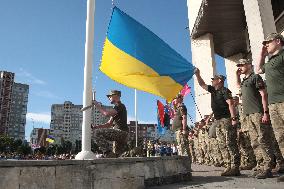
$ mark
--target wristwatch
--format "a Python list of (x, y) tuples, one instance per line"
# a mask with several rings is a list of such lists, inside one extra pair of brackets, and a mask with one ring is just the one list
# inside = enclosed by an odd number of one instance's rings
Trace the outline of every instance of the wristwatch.
[(269, 111), (264, 111), (265, 114), (269, 114)]

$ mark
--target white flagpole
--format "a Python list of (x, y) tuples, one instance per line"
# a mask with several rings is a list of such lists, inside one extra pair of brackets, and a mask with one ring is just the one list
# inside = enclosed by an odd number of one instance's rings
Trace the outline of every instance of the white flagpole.
[(138, 128), (137, 113), (137, 91), (135, 88), (135, 119), (136, 133), (136, 148), (138, 145)]
[[(95, 4), (95, 0), (87, 0), (87, 8), (86, 31), (85, 54), (84, 80), (83, 105), (83, 107), (85, 107), (91, 104), (92, 104), (92, 69), (93, 57), (94, 35), (94, 24)], [(76, 155), (75, 159), (81, 160), (88, 159), (95, 159), (95, 155), (91, 150), (91, 119), (92, 109), (88, 109), (88, 110), (83, 111), (82, 135), (82, 151)]]

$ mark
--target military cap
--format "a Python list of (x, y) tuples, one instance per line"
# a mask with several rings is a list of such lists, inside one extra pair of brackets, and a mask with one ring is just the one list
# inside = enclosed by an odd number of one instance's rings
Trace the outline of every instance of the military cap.
[(265, 39), (262, 43), (264, 45), (268, 42), (276, 39), (280, 39), (283, 43), (284, 42), (284, 38), (281, 34), (277, 33), (270, 33)]
[(210, 79), (213, 79), (211, 80), (217, 79), (221, 79), (219, 80), (225, 81), (226, 79), (226, 77), (222, 75), (214, 75), (214, 77)]
[(121, 96), (121, 91), (115, 90), (111, 90), (108, 95), (105, 96), (109, 97), (113, 95)]
[(252, 61), (249, 59), (240, 59), (238, 63), (236, 64), (237, 66), (242, 65), (248, 64), (252, 64)]
[(183, 98), (183, 95), (182, 94), (178, 94), (175, 98), (177, 99), (178, 98)]

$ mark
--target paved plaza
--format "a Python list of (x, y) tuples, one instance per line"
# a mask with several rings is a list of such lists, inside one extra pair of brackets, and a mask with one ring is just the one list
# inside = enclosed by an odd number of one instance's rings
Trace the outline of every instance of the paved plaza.
[(193, 172), (192, 173), (193, 177), (191, 182), (179, 183), (163, 186), (150, 187), (149, 189), (189, 189), (193, 188), (204, 189), (257, 189), (284, 189), (284, 182), (277, 182), (277, 176), (267, 179), (261, 180), (249, 177), (252, 171), (241, 171), (242, 176), (236, 177), (223, 177), (219, 176), (223, 169), (224, 168), (220, 168), (212, 166), (199, 165), (193, 164), (192, 167)]

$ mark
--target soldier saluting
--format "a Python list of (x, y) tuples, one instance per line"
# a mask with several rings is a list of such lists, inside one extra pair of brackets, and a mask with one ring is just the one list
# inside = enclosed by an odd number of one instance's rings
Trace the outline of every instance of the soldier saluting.
[(224, 82), (226, 77), (222, 75), (215, 75), (212, 79), (212, 85), (207, 85), (202, 78), (200, 74), (200, 70), (196, 67), (195, 74), (198, 82), (201, 87), (207, 91), (211, 93), (211, 106), (215, 119), (214, 124), (216, 124), (216, 134), (218, 143), (224, 159), (226, 168), (221, 174), (221, 176), (239, 176), (240, 174), (239, 168), (240, 164), (240, 156), (237, 144), (237, 119), (232, 97), (231, 91), (224, 86)]

